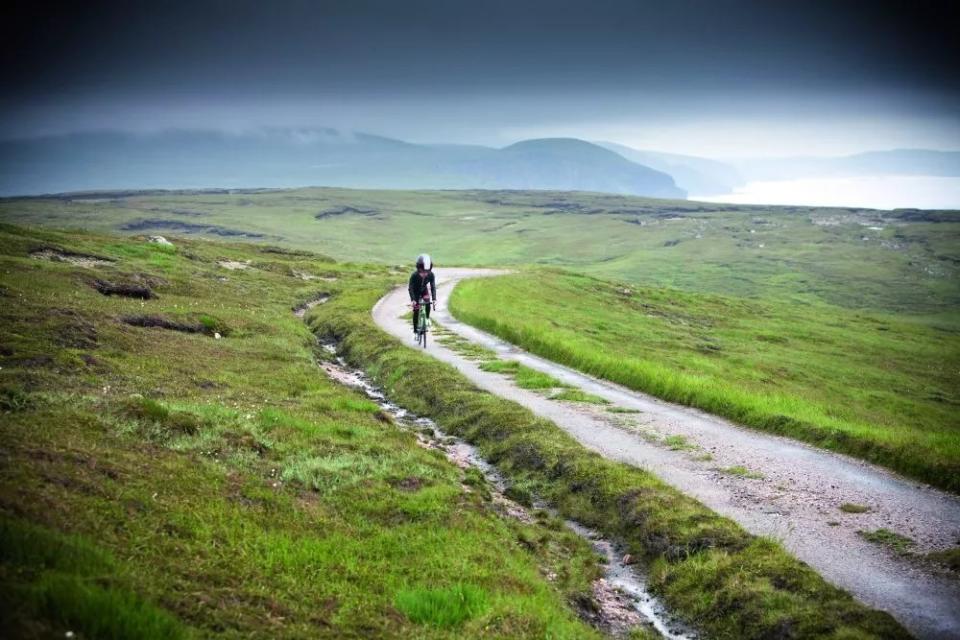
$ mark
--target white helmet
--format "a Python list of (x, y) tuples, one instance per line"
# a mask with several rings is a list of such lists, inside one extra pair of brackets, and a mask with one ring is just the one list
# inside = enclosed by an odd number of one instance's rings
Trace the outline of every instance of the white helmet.
[(432, 260), (428, 254), (422, 254), (417, 257), (416, 265), (417, 269), (422, 269), (429, 272), (432, 268)]

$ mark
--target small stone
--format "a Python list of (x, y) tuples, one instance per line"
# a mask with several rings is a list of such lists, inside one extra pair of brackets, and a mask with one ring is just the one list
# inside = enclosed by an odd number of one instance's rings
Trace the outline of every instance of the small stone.
[(622, 559), (622, 563), (625, 565), (630, 565), (635, 563), (635, 560), (631, 554), (625, 554)]
[(149, 242), (162, 245), (169, 246), (173, 246), (173, 243), (169, 241), (163, 236), (149, 236)]
[(215, 332), (214, 334), (214, 338), (218, 340), (222, 338), (221, 334), (219, 332)]

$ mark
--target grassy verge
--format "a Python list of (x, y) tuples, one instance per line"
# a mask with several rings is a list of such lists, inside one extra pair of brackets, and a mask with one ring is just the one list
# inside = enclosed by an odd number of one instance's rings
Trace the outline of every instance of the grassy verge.
[(609, 461), (583, 448), (557, 427), (517, 405), (476, 389), (454, 369), (420, 352), (402, 346), (374, 326), (368, 311), (384, 291), (357, 287), (307, 315), (311, 328), (321, 336), (339, 339), (345, 357), (367, 370), (394, 398), (419, 413), (434, 417), (447, 429), (473, 442), (521, 491), (538, 494), (554, 503), (562, 514), (624, 541), (632, 554), (645, 559), (651, 566), (651, 584), (675, 611), (717, 638), (903, 638), (908, 634), (887, 614), (867, 609), (844, 592), (829, 585), (813, 569), (789, 556), (776, 542), (751, 536), (730, 520), (721, 517), (639, 469)]
[[(317, 369), (314, 337), (290, 307), (355, 289), (380, 292), (392, 278), (385, 267), (339, 265), (316, 255), (242, 245), (174, 239), (175, 248), (149, 244), (142, 239), (48, 233), (0, 225), (0, 600), (0, 624), (8, 637), (130, 637), (359, 638), (599, 637), (568, 604), (587, 596), (599, 569), (591, 547), (552, 518), (528, 525), (499, 515), (475, 474), (466, 474), (390, 422), (375, 403), (331, 381)], [(149, 288), (150, 298), (103, 294), (96, 281)]]
[[(449, 302), (457, 317), (549, 359), (668, 400), (697, 407), (748, 425), (860, 457), (955, 492), (960, 491), (960, 423), (957, 419), (960, 402), (960, 339), (955, 325), (932, 327), (903, 318), (846, 311), (835, 307), (808, 307), (684, 293), (674, 290), (627, 287), (579, 275), (553, 271), (538, 271), (509, 276), (465, 281), (456, 288)], [(506, 306), (510, 314), (496, 312)]]

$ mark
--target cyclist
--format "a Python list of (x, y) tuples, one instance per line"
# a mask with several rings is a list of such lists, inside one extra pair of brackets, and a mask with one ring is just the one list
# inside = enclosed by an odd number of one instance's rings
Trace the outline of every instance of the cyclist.
[(423, 309), (427, 319), (429, 318), (431, 303), (436, 301), (436, 288), (432, 262), (429, 254), (421, 254), (416, 261), (416, 269), (411, 275), (408, 286), (408, 290), (413, 308), (413, 322), (414, 340), (417, 336), (417, 327), (419, 311)]

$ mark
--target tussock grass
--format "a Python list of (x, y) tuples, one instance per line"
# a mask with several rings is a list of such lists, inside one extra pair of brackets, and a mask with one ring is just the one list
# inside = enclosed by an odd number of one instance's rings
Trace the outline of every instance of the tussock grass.
[[(811, 309), (800, 305), (699, 295), (669, 289), (633, 288), (624, 296), (622, 285), (560, 271), (540, 271), (464, 281), (454, 291), (449, 304), (458, 318), (548, 359), (656, 396), (730, 418), (739, 423), (866, 459), (951, 491), (960, 491), (960, 442), (956, 409), (960, 379), (960, 348), (955, 329), (930, 327), (907, 318), (823, 306)], [(723, 344), (723, 350), (706, 353), (697, 347), (708, 337)], [(509, 315), (498, 314), (492, 300), (510, 307)], [(589, 290), (591, 305), (578, 304)]]
[(839, 508), (841, 512), (852, 514), (858, 514), (870, 512), (871, 510), (870, 506), (851, 503), (842, 503)]
[(398, 609), (415, 623), (432, 625), (438, 627), (455, 627), (483, 612), (487, 607), (487, 598), (484, 591), (474, 585), (459, 584), (443, 589), (431, 589), (419, 588), (402, 590), (397, 593), (394, 601)]
[(40, 615), (88, 637), (121, 640), (129, 638), (174, 639), (187, 637), (185, 630), (176, 618), (167, 612), (144, 602), (136, 595), (120, 589), (104, 587), (78, 577), (53, 574), (46, 574), (35, 583), (30, 592), (30, 603)]
[(585, 392), (578, 389), (571, 388), (564, 389), (550, 396), (551, 399), (585, 403), (589, 404), (606, 405), (610, 402), (599, 396)]
[(490, 360), (481, 364), (480, 368), (485, 371), (509, 374), (514, 374), (518, 372), (521, 365), (519, 362), (512, 360)]
[(753, 471), (742, 465), (736, 465), (734, 466), (728, 467), (721, 469), (722, 472), (727, 474), (750, 479), (761, 479), (765, 476), (761, 473)]
[(523, 365), (513, 360), (489, 360), (482, 363), (480, 368), (485, 371), (502, 373), (513, 378), (518, 387), (533, 390), (565, 389), (570, 387), (552, 376)]
[[(19, 572), (28, 572), (35, 576), (28, 587), (8, 596), (32, 616), (88, 637), (122, 640), (128, 638), (173, 639), (186, 637), (185, 629), (174, 616), (148, 602), (118, 583), (129, 581), (117, 576), (117, 562), (81, 536), (61, 534), (42, 527), (0, 515), (0, 576), (5, 568), (14, 568)], [(0, 615), (0, 619), (10, 618), (7, 632), (18, 630), (20, 621), (8, 611)], [(103, 577), (112, 577), (111, 584), (103, 584)], [(0, 593), (7, 591), (10, 585), (4, 584)]]
[(900, 554), (906, 554), (915, 546), (916, 542), (907, 537), (884, 528), (880, 528), (873, 531), (858, 531), (858, 534), (866, 540), (879, 545), (885, 546)]
[(695, 445), (691, 444), (685, 436), (681, 435), (672, 435), (664, 438), (662, 443), (672, 450), (687, 450), (696, 448)]
[(607, 460), (583, 448), (555, 425), (514, 404), (476, 389), (451, 367), (397, 343), (374, 326), (367, 312), (382, 292), (354, 290), (312, 316), (309, 325), (319, 336), (339, 339), (345, 358), (367, 370), (394, 398), (419, 413), (437, 419), (444, 428), (474, 443), (513, 483), (552, 502), (564, 518), (573, 518), (624, 542), (630, 553), (653, 564), (652, 585), (676, 612), (718, 638), (768, 638), (788, 628), (793, 638), (852, 637), (905, 638), (909, 635), (887, 614), (867, 609), (786, 553), (776, 542), (752, 537), (731, 521), (721, 517), (642, 470)]
[(512, 375), (517, 386), (521, 388), (539, 390), (570, 387), (549, 375), (523, 365), (520, 365)]

